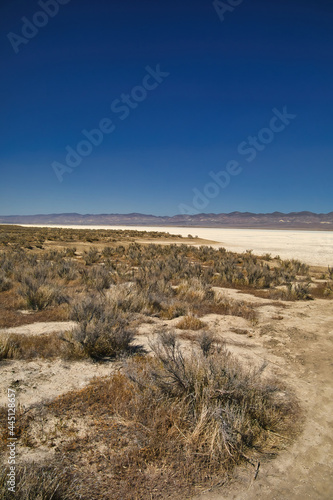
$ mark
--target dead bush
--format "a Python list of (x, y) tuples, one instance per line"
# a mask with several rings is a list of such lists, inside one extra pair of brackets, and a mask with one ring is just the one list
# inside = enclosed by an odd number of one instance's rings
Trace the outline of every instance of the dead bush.
[(208, 356), (212, 350), (215, 342), (216, 342), (214, 335), (210, 332), (205, 331), (198, 337), (197, 341), (204, 356)]

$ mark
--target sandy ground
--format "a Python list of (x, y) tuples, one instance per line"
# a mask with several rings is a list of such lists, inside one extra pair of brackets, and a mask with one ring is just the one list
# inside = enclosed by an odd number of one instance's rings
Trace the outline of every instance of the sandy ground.
[(6, 361), (1, 363), (1, 379), (0, 406), (5, 406), (7, 401), (7, 387), (15, 387), (17, 402), (21, 407), (25, 409), (39, 402), (53, 399), (58, 396), (72, 390), (80, 389), (87, 385), (93, 377), (97, 377), (110, 375), (115, 369), (118, 364), (98, 364), (91, 361), (74, 361), (69, 362), (61, 360), (53, 361), (48, 361), (36, 359), (32, 361)]
[[(239, 469), (231, 483), (219, 490), (209, 491), (197, 496), (195, 500), (305, 500), (331, 500), (333, 496), (333, 441), (332, 437), (333, 415), (333, 312), (332, 301), (320, 300), (305, 302), (275, 302), (240, 293), (235, 290), (223, 290), (225, 294), (235, 299), (243, 299), (260, 304), (258, 324), (252, 324), (242, 318), (227, 316), (208, 315), (202, 318), (226, 343), (226, 347), (250, 365), (260, 365), (266, 360), (267, 366), (264, 373), (273, 374), (284, 381), (296, 394), (304, 415), (304, 421), (300, 428), (300, 434), (293, 443), (286, 441), (286, 446), (273, 461), (264, 460), (261, 464), (258, 476), (254, 482), (254, 470), (250, 468)], [(1, 361), (0, 404), (5, 405), (7, 387), (13, 383), (17, 391), (17, 403), (26, 408), (35, 403), (41, 402), (73, 389), (84, 387), (94, 376), (103, 376), (111, 373), (120, 366), (116, 363), (99, 364), (87, 361), (72, 362), (35, 360), (31, 361)], [(17, 333), (26, 334), (55, 333), (72, 327), (72, 323), (41, 323), (11, 329)], [(179, 319), (168, 321), (153, 320), (140, 326), (136, 343), (148, 347), (148, 341), (153, 337), (157, 327), (168, 328), (175, 325)], [(28, 454), (22, 450), (21, 459)]]
[(247, 229), (206, 228), (186, 227), (159, 227), (137, 226), (48, 226), (51, 227), (65, 227), (93, 229), (126, 229), (150, 231), (168, 232), (171, 234), (186, 236), (190, 234), (206, 240), (217, 242), (214, 246), (220, 247), (224, 247), (228, 250), (240, 252), (252, 249), (255, 254), (260, 255), (270, 253), (273, 257), (277, 255), (284, 259), (298, 259), (310, 265), (329, 266), (333, 267), (333, 231), (312, 231), (290, 230), (269, 230)]
[[(0, 406), (5, 406), (7, 402), (7, 387), (14, 387), (16, 391), (17, 401), (24, 409), (34, 404), (54, 398), (71, 390), (80, 389), (89, 383), (92, 378), (109, 375), (118, 367), (117, 363), (98, 364), (91, 361), (65, 361), (61, 360), (51, 361), (37, 358), (31, 361), (18, 360), (12, 361), (0, 361), (1, 380), (0, 385)], [(71, 321), (65, 322), (43, 322), (4, 329), (0, 329), (0, 337), (7, 337), (10, 333), (25, 335), (60, 334), (73, 329), (76, 323)]]
[(48, 334), (55, 333), (62, 333), (71, 330), (75, 327), (76, 323), (72, 321), (68, 321), (66, 322), (48, 322), (32, 323), (32, 324), (15, 327), (8, 328), (4, 329), (0, 329), (0, 334), (4, 335), (15, 334), (38, 335)]

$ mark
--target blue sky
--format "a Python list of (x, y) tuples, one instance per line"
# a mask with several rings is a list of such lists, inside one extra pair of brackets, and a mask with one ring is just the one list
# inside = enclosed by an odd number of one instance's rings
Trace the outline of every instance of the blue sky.
[[(134, 212), (173, 215), (185, 208), (191, 213), (244, 211), (261, 212), (308, 210), (324, 213), (333, 210), (332, 126), (333, 118), (333, 3), (327, 0), (292, 0), (288, 1), (245, 0), (225, 14), (222, 22), (211, 0), (188, 0), (167, 2), (122, 0), (92, 2), (87, 0), (50, 0), (33, 1), (13, 0), (0, 4), (1, 104), (0, 137), (0, 211), (1, 215), (69, 212), (90, 213), (125, 213)], [(228, 185), (216, 188), (212, 196), (207, 196), (212, 179), (209, 173), (225, 171), (229, 161), (237, 162), (241, 171), (238, 175), (231, 175)], [(279, 132), (269, 132), (274, 109), (282, 114), (284, 108), (295, 117)], [(250, 154), (239, 154), (238, 146), (253, 137), (269, 138), (265, 145), (259, 139), (255, 160), (248, 162)], [(80, 143), (88, 140), (81, 131), (97, 129), (105, 118), (111, 132), (94, 138), (97, 145)], [(80, 155), (75, 169), (66, 162), (67, 147), (90, 154)], [(153, 78), (152, 74), (156, 70), (167, 76)], [(52, 17), (44, 12), (48, 9), (59, 11)], [(127, 112), (114, 112), (121, 105), (127, 107)], [(129, 95), (129, 104), (118, 103)], [(199, 204), (195, 198), (198, 192), (203, 200)]]

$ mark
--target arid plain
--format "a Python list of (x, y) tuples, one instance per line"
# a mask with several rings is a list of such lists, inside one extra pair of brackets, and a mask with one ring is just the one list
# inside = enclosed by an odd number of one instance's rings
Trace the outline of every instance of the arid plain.
[[(17, 471), (19, 483), (32, 491), (62, 499), (136, 499), (193, 498), (203, 500), (238, 499), (332, 499), (332, 414), (332, 354), (333, 316), (332, 233), (229, 230), (172, 228), (182, 239), (153, 228), (154, 233), (142, 232), (149, 228), (103, 229), (0, 227), (1, 244), (0, 341), (2, 452), (4, 471), (7, 457), (6, 400), (8, 387), (16, 390), (17, 412)], [(189, 234), (209, 239), (208, 247), (202, 239), (184, 238)]]

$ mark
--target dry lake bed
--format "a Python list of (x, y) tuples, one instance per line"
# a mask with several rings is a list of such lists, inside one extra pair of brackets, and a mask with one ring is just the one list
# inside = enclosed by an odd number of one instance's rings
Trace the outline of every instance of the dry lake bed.
[[(171, 234), (186, 236), (190, 235), (211, 241), (216, 242), (213, 246), (220, 247), (222, 246), (231, 251), (242, 252), (248, 250), (252, 250), (254, 254), (261, 255), (269, 253), (274, 257), (278, 255), (283, 259), (298, 259), (310, 265), (325, 266), (333, 266), (333, 231), (327, 231), (281, 230), (251, 229), (209, 228), (187, 227), (163, 227), (135, 226), (80, 226), (52, 225), (51, 227), (56, 227), (86, 229), (128, 229), (144, 231), (151, 231), (168, 232)], [(36, 225), (34, 227), (44, 227)]]

